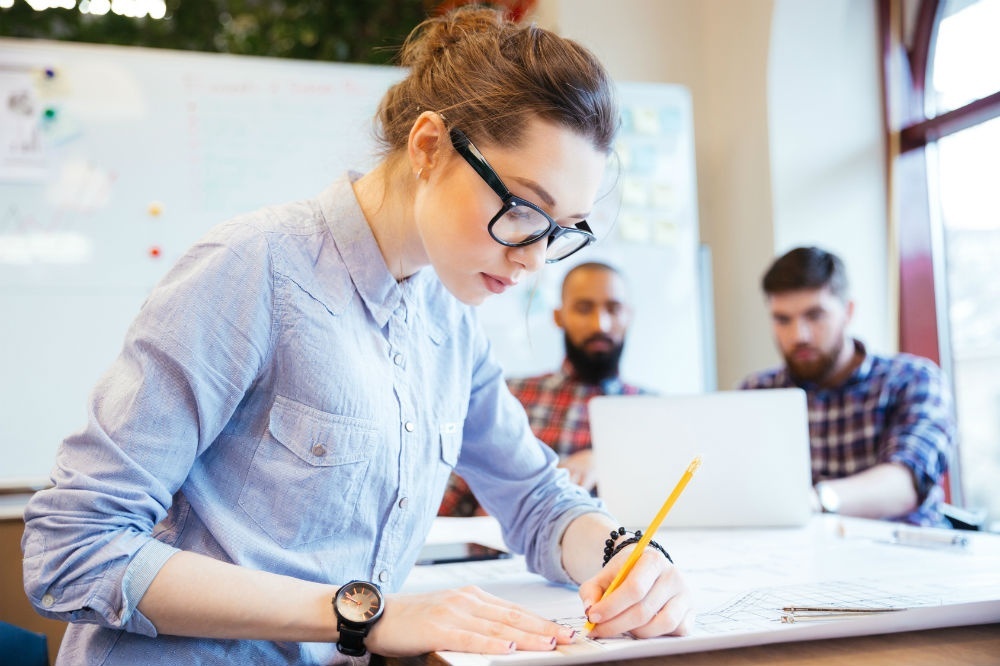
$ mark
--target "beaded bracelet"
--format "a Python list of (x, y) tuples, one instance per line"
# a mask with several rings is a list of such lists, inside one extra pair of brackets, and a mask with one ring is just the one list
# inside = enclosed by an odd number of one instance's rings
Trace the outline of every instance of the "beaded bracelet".
[[(627, 532), (623, 526), (610, 532), (610, 538), (605, 543), (603, 567), (620, 551), (627, 546), (633, 544), (638, 543), (642, 537), (641, 531), (636, 530), (632, 536), (616, 544), (618, 538), (625, 535)], [(672, 563), (674, 562), (671, 557), (663, 547), (655, 541), (651, 540), (648, 545), (651, 546), (660, 552)]]

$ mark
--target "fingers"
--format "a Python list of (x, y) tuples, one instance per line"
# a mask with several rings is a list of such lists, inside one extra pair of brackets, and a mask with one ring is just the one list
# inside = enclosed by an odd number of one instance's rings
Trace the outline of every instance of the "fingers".
[(579, 484), (582, 477), (581, 470), (574, 465), (570, 457), (560, 461), (556, 466), (566, 470), (568, 474), (570, 481), (575, 484)]
[(577, 468), (567, 467), (570, 479), (573, 483), (580, 486), (589, 491), (596, 486), (596, 476), (590, 468)]
[(590, 635), (596, 637), (608, 637), (627, 632), (638, 638), (667, 635), (683, 635), (689, 631), (691, 606), (690, 594), (678, 570), (658, 553), (647, 551), (618, 588), (601, 601), (592, 603), (586, 608), (588, 599), (594, 598), (592, 585), (606, 589), (607, 585), (596, 578), (580, 588), (589, 620), (597, 625)]
[(474, 631), (455, 629), (448, 633), (446, 647), (435, 647), (427, 651), (449, 650), (453, 651), (483, 654), (508, 654), (517, 650), (517, 642), (501, 637), (495, 637), (485, 636)]
[(572, 482), (583, 487), (588, 490), (592, 489), (596, 484), (596, 479), (592, 464), (592, 453), (589, 449), (571, 454), (559, 461), (558, 466), (566, 469)]
[(592, 605), (597, 603), (601, 598), (605, 589), (607, 589), (612, 581), (618, 569), (610, 566), (605, 566), (596, 575), (584, 582), (579, 587), (579, 595), (583, 603), (585, 614), (587, 613)]
[(445, 590), (419, 595), (393, 595), (388, 598), (382, 620), (374, 626), (369, 636), (372, 650), (386, 656), (406, 656), (442, 650), (496, 654), (503, 654), (519, 650), (552, 650), (557, 645), (571, 642), (575, 634), (572, 629), (539, 617), (512, 603), (490, 595), (474, 586), (455, 590)]
[[(503, 621), (497, 621), (480, 618), (470, 618), (465, 629), (469, 641), (474, 644), (482, 641), (485, 647), (481, 649), (473, 649), (461, 648), (462, 651), (500, 653), (504, 653), (508, 651), (506, 646), (513, 646), (513, 649), (529, 651), (547, 651), (552, 650), (561, 642), (556, 632), (536, 633), (510, 625)], [(567, 628), (562, 628), (567, 632), (572, 632)]]
[(557, 645), (571, 642), (575, 635), (574, 630), (531, 613), (516, 604), (491, 595), (478, 588), (470, 588), (465, 591), (476, 596), (479, 603), (469, 610), (473, 620), (473, 630), (483, 634), (510, 637), (520, 650), (551, 650)]

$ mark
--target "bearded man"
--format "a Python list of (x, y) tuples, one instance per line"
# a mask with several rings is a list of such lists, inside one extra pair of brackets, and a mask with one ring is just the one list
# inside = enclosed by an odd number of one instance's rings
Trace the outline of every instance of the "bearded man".
[[(568, 470), (571, 480), (597, 495), (597, 481), (592, 464), (591, 440), (587, 404), (591, 398), (601, 395), (632, 395), (649, 393), (640, 387), (623, 382), (618, 375), (627, 332), (633, 315), (624, 277), (618, 269), (603, 262), (586, 262), (569, 269), (563, 280), (560, 306), (553, 310), (554, 322), (564, 333), (565, 357), (558, 370), (531, 377), (507, 379), (508, 388), (524, 405), (533, 432), (539, 440), (553, 449), (559, 457), (559, 466)], [(465, 516), (483, 513), (463, 479), (453, 473), (438, 515)]]
[(785, 362), (784, 366), (753, 374), (740, 383), (742, 389), (801, 388), (807, 393), (815, 508), (822, 511), (871, 518), (896, 520), (919, 525), (950, 527), (941, 511), (944, 495), (942, 480), (953, 452), (956, 430), (951, 392), (941, 370), (929, 360), (908, 354), (885, 356), (869, 352), (863, 343), (846, 333), (854, 312), (843, 262), (836, 255), (816, 247), (800, 247), (792, 250), (775, 260), (763, 277), (762, 284), (771, 316), (776, 344)]

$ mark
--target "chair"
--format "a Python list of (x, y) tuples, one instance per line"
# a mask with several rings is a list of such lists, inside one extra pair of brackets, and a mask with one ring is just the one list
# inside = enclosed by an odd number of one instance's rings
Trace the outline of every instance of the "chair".
[(49, 666), (47, 640), (45, 634), (39, 634), (6, 622), (0, 621), (0, 666)]

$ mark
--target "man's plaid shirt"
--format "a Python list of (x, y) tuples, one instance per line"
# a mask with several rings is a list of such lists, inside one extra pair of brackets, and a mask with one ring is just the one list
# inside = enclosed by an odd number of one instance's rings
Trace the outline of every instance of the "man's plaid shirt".
[(907, 354), (886, 357), (867, 353), (861, 341), (855, 341), (856, 349), (865, 355), (862, 363), (842, 385), (832, 388), (794, 382), (785, 367), (755, 373), (742, 382), (740, 389), (788, 388), (798, 386), (807, 391), (813, 482), (844, 477), (885, 462), (901, 463), (912, 471), (921, 505), (912, 513), (898, 519), (920, 525), (949, 526), (939, 509), (944, 497), (941, 481), (954, 450), (955, 430), (951, 392), (941, 370), (927, 359)]

